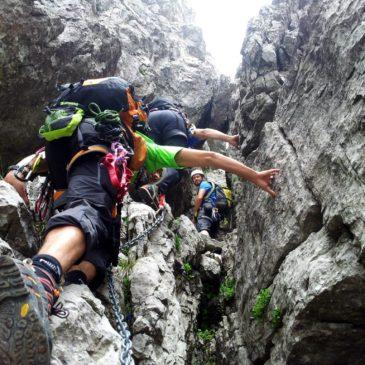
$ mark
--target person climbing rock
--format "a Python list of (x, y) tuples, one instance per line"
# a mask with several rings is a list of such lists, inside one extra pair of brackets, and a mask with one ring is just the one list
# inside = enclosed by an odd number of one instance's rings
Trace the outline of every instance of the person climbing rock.
[[(206, 140), (210, 139), (224, 141), (235, 147), (238, 147), (239, 139), (239, 135), (228, 135), (217, 130), (209, 128), (201, 129), (196, 127), (188, 121), (187, 117), (177, 102), (169, 98), (160, 98), (155, 99), (147, 105), (148, 113), (148, 123), (150, 128), (149, 137), (155, 142), (160, 145), (164, 145), (177, 146), (189, 148), (200, 149)], [(141, 200), (152, 206), (156, 206), (159, 194), (165, 195), (171, 187), (176, 185), (182, 178), (182, 170), (172, 169), (165, 169), (161, 180), (155, 184), (148, 184), (142, 185), (138, 191)]]
[(202, 234), (206, 235), (210, 237), (214, 237), (219, 227), (220, 215), (216, 206), (217, 199), (217, 195), (214, 187), (212, 183), (206, 181), (204, 172), (200, 169), (194, 169), (191, 173), (191, 178), (194, 185), (198, 188), (197, 193), (194, 204), (193, 221), (196, 225), (197, 230)]
[[(62, 276), (66, 273), (75, 283), (85, 282), (96, 287), (102, 282), (108, 266), (117, 265), (120, 242), (120, 208), (132, 177), (132, 172), (138, 171), (142, 166), (151, 173), (164, 167), (178, 169), (196, 166), (216, 168), (222, 168), (253, 183), (275, 198), (276, 193), (271, 189), (271, 180), (280, 170), (274, 169), (258, 172), (237, 161), (217, 153), (172, 146), (159, 146), (142, 133), (146, 118), (131, 85), (116, 76), (102, 79), (86, 80), (66, 87), (61, 95), (46, 109), (47, 115), (45, 122), (40, 129), (40, 134), (45, 140), (45, 156), (48, 167), (48, 178), (55, 192), (54, 197), (58, 212), (49, 219), (45, 228), (44, 241), (38, 253), (24, 263), (6, 256), (0, 256), (0, 320), (6, 330), (0, 331), (0, 348), (1, 363), (14, 364), (31, 364), (44, 365), (50, 363), (51, 345), (48, 317), (57, 311), (54, 306), (60, 294), (59, 288)], [(11, 169), (5, 178), (11, 184), (15, 179), (21, 183), (13, 185), (26, 201), (25, 181), (31, 172), (37, 173), (40, 154), (36, 154), (24, 167)]]

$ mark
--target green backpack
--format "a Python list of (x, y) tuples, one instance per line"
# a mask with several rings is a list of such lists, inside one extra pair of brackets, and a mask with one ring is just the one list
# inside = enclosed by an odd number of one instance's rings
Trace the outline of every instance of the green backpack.
[(77, 103), (67, 102), (60, 102), (60, 104), (56, 106), (50, 107), (45, 108), (46, 116), (44, 123), (39, 130), (39, 135), (45, 139), (49, 142), (60, 138), (72, 136), (74, 132), (78, 126), (81, 122), (84, 116), (84, 110), (80, 108)]

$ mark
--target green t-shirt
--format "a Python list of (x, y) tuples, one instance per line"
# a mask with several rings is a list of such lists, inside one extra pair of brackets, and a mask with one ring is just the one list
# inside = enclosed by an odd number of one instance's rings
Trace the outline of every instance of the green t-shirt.
[(146, 160), (144, 166), (148, 172), (152, 173), (159, 169), (168, 167), (178, 169), (185, 168), (177, 164), (175, 160), (177, 153), (181, 151), (184, 147), (162, 146), (157, 144), (152, 140), (146, 136), (139, 132), (135, 132), (144, 139), (147, 145), (147, 153)]

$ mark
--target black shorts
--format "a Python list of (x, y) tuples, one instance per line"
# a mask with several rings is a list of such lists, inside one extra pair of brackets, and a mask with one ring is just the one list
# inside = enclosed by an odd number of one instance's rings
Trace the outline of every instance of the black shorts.
[(46, 229), (46, 233), (57, 227), (66, 226), (75, 226), (81, 229), (85, 235), (86, 245), (86, 251), (79, 261), (87, 261), (93, 264), (97, 270), (97, 278), (94, 280), (99, 283), (103, 280), (107, 267), (112, 263), (117, 264), (120, 240), (120, 217), (113, 218), (111, 213), (114, 199), (112, 186), (111, 186), (107, 172), (95, 156), (83, 160), (74, 167), (69, 177), (69, 183), (68, 188), (64, 194), (66, 203), (60, 212), (54, 215), (48, 222)]
[(185, 121), (181, 115), (178, 112), (170, 110), (158, 110), (150, 113), (148, 118), (148, 122), (151, 129), (150, 136), (157, 144), (167, 146), (176, 146), (187, 147), (187, 138), (188, 132)]

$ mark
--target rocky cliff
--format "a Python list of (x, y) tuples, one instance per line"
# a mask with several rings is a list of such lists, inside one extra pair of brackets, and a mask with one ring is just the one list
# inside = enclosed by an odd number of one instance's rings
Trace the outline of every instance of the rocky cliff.
[(194, 25), (192, 13), (183, 0), (166, 1), (162, 0), (144, 0), (132, 1), (102, 0), (55, 1), (50, 0), (26, 1), (5, 0), (0, 3), (0, 125), (2, 131), (0, 139), (0, 152), (3, 168), (34, 148), (37, 142), (37, 133), (43, 117), (42, 110), (45, 104), (56, 95), (56, 85), (85, 78), (115, 75), (121, 76), (134, 84), (139, 95), (151, 98), (156, 95), (173, 96), (184, 105), (191, 119), (196, 122), (200, 120), (217, 94), (216, 90), (220, 83), (217, 75), (207, 56), (201, 30)]
[[(364, 16), (365, 4), (361, 1), (347, 1), (276, 0), (249, 24), (247, 36), (242, 47), (242, 64), (238, 74), (239, 87), (238, 107), (234, 128), (239, 130), (243, 140), (240, 157), (249, 165), (259, 169), (275, 166), (282, 170), (274, 185), (280, 195), (273, 201), (251, 185), (235, 181), (238, 218), (237, 245), (234, 249), (234, 275), (236, 279), (236, 311), (226, 318), (232, 330), (239, 334), (235, 345), (229, 340), (224, 363), (248, 364), (361, 364), (365, 362), (364, 342), (365, 284), (365, 271), (363, 267), (365, 207), (364, 69), (365, 45)], [(238, 351), (240, 344), (246, 351)]]
[[(282, 170), (273, 185), (280, 195), (274, 200), (251, 185), (232, 177), (237, 228), (217, 242), (200, 236), (185, 215), (174, 220), (169, 213), (160, 227), (120, 257), (120, 264), (115, 273), (118, 297), (133, 336), (133, 350), (136, 361), (140, 364), (339, 365), (364, 363), (365, 308), (364, 231), (365, 214), (364, 115), (365, 4), (358, 0), (274, 0), (250, 25), (242, 49), (243, 62), (237, 74), (237, 87), (231, 105), (235, 106), (235, 119), (229, 128), (241, 134), (241, 148), (233, 156), (258, 170), (276, 166)], [(212, 78), (212, 68), (202, 55), (201, 36), (184, 27), (191, 19), (182, 2), (144, 1), (55, 3), (50, 1), (26, 2), (21, 6), (15, 1), (5, 0), (0, 5), (1, 10), (13, 8), (0, 22), (1, 100), (9, 100), (9, 110), (1, 104), (3, 118), (15, 139), (15, 125), (9, 122), (10, 109), (17, 118), (36, 107), (27, 90), (32, 90), (38, 103), (45, 100), (44, 87), (50, 92), (55, 82), (68, 80), (68, 75), (78, 78), (82, 70), (92, 70), (90, 77), (113, 72), (135, 81), (146, 95), (172, 92), (193, 108), (194, 118), (204, 125), (228, 125), (226, 104), (220, 105), (232, 91), (225, 80), (220, 81), (223, 92), (205, 81)], [(85, 286), (68, 286), (60, 299), (71, 312), (67, 319), (52, 318), (54, 341), (53, 364), (117, 364), (121, 347), (105, 286), (94, 296)], [(20, 257), (31, 254), (39, 245), (29, 212), (9, 185), (0, 183), (0, 252)], [(132, 203), (124, 207), (124, 240), (134, 237), (150, 225), (155, 218), (152, 210), (141, 204)], [(50, 42), (38, 44), (38, 32), (45, 30)], [(10, 75), (21, 74), (16, 91), (5, 71)], [(18, 35), (16, 45), (4, 29)], [(28, 24), (21, 14), (35, 17)], [(148, 51), (145, 55), (138, 52), (143, 44)], [(52, 63), (61, 67), (54, 76)], [(48, 83), (41, 84), (42, 69)], [(18, 97), (26, 104), (16, 108)], [(141, 19), (141, 14), (148, 14), (152, 20)], [(39, 123), (34, 116), (33, 129)], [(28, 47), (35, 42), (38, 48)], [(40, 52), (48, 56), (39, 58)]]

